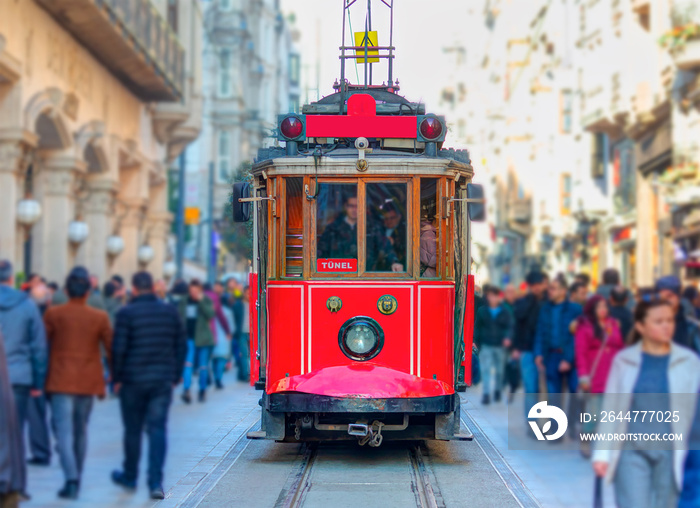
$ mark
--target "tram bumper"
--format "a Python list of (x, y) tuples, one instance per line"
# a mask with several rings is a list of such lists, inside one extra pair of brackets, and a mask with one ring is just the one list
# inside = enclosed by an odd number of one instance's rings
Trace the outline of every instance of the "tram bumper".
[[(349, 424), (379, 417), (416, 418), (431, 421), (428, 434), (417, 434), (404, 427), (394, 435), (402, 434), (405, 439), (429, 438), (443, 440), (471, 440), (471, 435), (460, 434), (460, 422), (459, 397), (451, 386), (441, 381), (425, 379), (381, 366), (368, 364), (324, 368), (311, 373), (282, 379), (272, 384), (261, 399), (262, 413), (262, 430), (251, 434), (249, 438), (283, 440), (288, 433), (289, 416), (307, 423), (306, 428), (319, 430), (319, 415), (324, 415), (332, 420), (347, 418)], [(340, 425), (326, 425), (325, 428), (341, 429)]]

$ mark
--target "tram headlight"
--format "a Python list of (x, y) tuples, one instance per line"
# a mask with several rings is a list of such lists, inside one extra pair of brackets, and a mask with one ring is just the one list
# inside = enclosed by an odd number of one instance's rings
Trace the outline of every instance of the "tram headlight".
[(377, 356), (383, 347), (384, 337), (383, 331), (378, 323), (371, 318), (363, 316), (357, 316), (347, 321), (341, 328), (339, 334), (339, 344), (341, 349), (345, 355), (352, 359), (360, 361), (368, 360)]

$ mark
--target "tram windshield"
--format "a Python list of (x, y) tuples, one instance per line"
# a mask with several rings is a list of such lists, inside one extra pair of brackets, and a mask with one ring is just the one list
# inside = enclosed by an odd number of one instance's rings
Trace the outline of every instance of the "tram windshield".
[(371, 272), (405, 272), (407, 268), (407, 239), (408, 235), (407, 216), (407, 183), (366, 183), (366, 271)]
[(317, 259), (345, 259), (357, 261), (358, 253), (357, 229), (358, 213), (357, 184), (348, 183), (321, 183), (317, 199)]

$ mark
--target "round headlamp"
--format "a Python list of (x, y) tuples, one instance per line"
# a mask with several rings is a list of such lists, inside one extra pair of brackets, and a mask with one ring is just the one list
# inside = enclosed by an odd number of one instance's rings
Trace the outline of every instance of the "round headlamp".
[(341, 328), (339, 334), (339, 344), (341, 349), (346, 356), (354, 360), (361, 361), (368, 360), (377, 356), (383, 347), (384, 337), (383, 331), (378, 323), (371, 318), (363, 316), (357, 316), (347, 321)]

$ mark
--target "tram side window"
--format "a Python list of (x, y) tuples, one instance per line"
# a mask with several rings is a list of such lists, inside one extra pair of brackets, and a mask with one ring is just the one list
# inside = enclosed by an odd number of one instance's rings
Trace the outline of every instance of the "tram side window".
[(296, 177), (286, 179), (286, 224), (285, 253), (285, 277), (302, 277), (303, 267), (303, 179)]
[(433, 278), (437, 277), (438, 228), (437, 205), (437, 189), (438, 179), (432, 178), (431, 179), (421, 178), (420, 201), (420, 269), (421, 277), (426, 278)]
[(406, 183), (366, 183), (366, 272), (405, 272), (407, 268), (408, 236), (407, 213), (406, 207), (408, 200)]
[(316, 216), (317, 230), (317, 259), (349, 259), (357, 261), (358, 257), (357, 225), (358, 213), (357, 184), (347, 183), (320, 183), (318, 196), (316, 200), (317, 204)]

